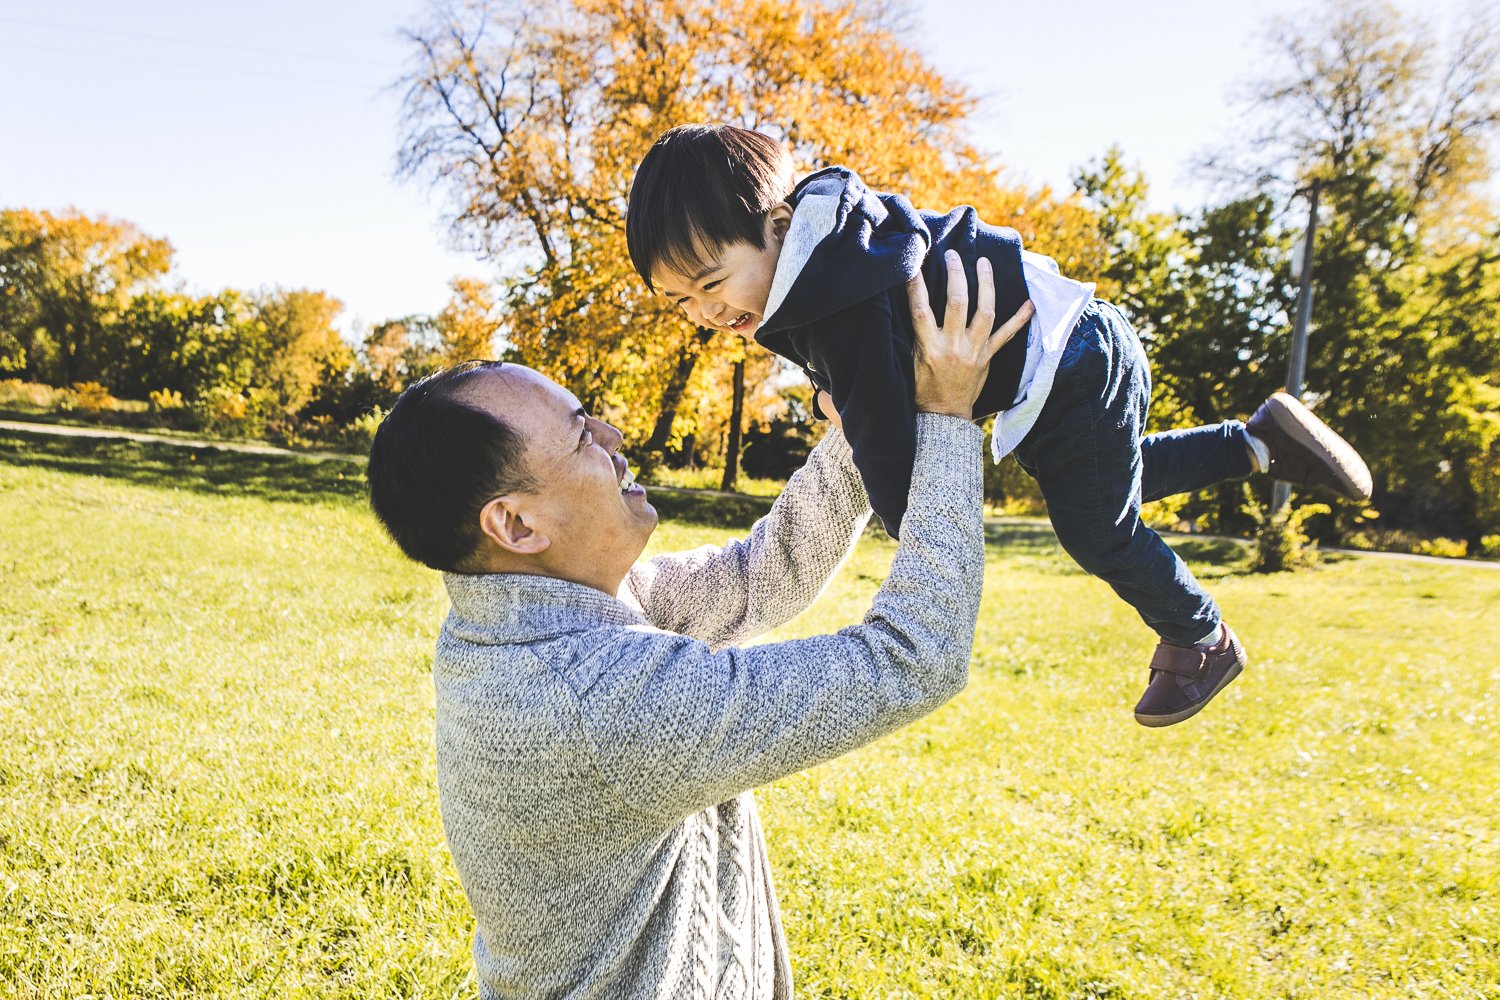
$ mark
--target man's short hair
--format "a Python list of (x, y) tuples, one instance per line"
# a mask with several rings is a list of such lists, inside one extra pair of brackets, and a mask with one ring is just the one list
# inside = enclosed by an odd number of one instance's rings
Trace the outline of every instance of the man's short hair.
[(747, 242), (759, 249), (764, 247), (764, 219), (770, 210), (789, 196), (794, 185), (790, 158), (781, 143), (761, 133), (724, 124), (690, 124), (674, 127), (662, 135), (643, 158), (632, 183), (626, 218), (627, 244), (632, 264), (651, 288), (651, 270), (662, 264), (686, 273), (704, 264), (703, 256), (735, 242)]
[(368, 470), (372, 508), (405, 555), (434, 569), (464, 573), (482, 542), (479, 512), (494, 497), (536, 488), (524, 462), (525, 441), (515, 429), (487, 410), (462, 399), (456, 392), (472, 374), (502, 368), (502, 361), (470, 361), (436, 373), (407, 386), (378, 427), (370, 451)]

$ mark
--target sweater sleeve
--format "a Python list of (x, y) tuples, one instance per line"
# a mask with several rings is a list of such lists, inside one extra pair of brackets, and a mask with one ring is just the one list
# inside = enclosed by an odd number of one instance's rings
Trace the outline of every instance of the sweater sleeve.
[(984, 569), (979, 429), (965, 420), (924, 414), (916, 420), (917, 460), (904, 535), (889, 574), (862, 623), (833, 634), (715, 653), (700, 641), (641, 628), (615, 633), (592, 655), (605, 658), (586, 691), (579, 692), (579, 706), (601, 774), (627, 803), (645, 811), (677, 817), (726, 800), (741, 792), (845, 753), (937, 708), (965, 686)]
[(910, 346), (898, 338), (890, 296), (880, 295), (864, 301), (825, 320), (806, 346), (813, 372), (825, 378), (873, 508), (892, 537), (899, 537), (901, 522), (907, 506), (916, 447), (913, 361)]
[(723, 545), (658, 556), (637, 565), (625, 580), (625, 589), (654, 627), (688, 636), (718, 648), (760, 635), (793, 618), (813, 602), (851, 550), (868, 521), (870, 509), (861, 480), (853, 465), (849, 445), (836, 428), (830, 429), (802, 468), (795, 473), (767, 515), (758, 520), (746, 538)]

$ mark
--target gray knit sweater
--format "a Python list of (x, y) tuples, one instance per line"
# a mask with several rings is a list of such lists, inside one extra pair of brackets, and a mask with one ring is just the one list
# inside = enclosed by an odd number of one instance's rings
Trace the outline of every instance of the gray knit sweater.
[(558, 579), (510, 574), (444, 576), (453, 606), (439, 637), (435, 663), (437, 768), (444, 826), (458, 873), (477, 920), (474, 953), (482, 998), (718, 999), (789, 998), (790, 970), (763, 837), (750, 789), (856, 748), (937, 708), (965, 684), (982, 580), (980, 431), (966, 420), (922, 414), (903, 543), (864, 623), (831, 635), (745, 648), (728, 648), (777, 626), (809, 606), (853, 545), (870, 513), (843, 436), (832, 430), (745, 541), (652, 558), (633, 568), (618, 598)]

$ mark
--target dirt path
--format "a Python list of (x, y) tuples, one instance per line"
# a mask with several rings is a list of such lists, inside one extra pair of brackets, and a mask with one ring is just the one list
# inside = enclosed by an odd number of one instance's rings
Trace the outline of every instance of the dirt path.
[(0, 430), (73, 437), (117, 439), (198, 449), (216, 449), (249, 454), (294, 456), (316, 461), (335, 460), (364, 462), (364, 456), (326, 451), (300, 451), (267, 444), (213, 440), (172, 436), (112, 428), (98, 428), (69, 425), (0, 420)]

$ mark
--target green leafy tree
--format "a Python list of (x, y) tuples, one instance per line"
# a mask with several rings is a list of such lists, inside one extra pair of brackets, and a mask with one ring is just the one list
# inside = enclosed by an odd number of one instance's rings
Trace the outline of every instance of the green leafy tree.
[(168, 390), (194, 400), (213, 387), (225, 387), (237, 393), (249, 387), (255, 380), (256, 351), (254, 345), (262, 335), (254, 301), (234, 289), (199, 297), (152, 288), (135, 296), (118, 319), (115, 339), (119, 346), (118, 354), (109, 362), (109, 381), (124, 397), (145, 398), (150, 391)]
[(1493, 470), (1494, 391), (1500, 358), (1495, 262), (1500, 235), (1490, 191), (1493, 140), (1500, 129), (1500, 17), (1479, 7), (1444, 45), (1422, 27), (1385, 4), (1356, 3), (1326, 6), (1308, 30), (1276, 34), (1279, 59), (1257, 95), (1273, 113), (1261, 138), (1267, 173), (1304, 187), (1317, 181), (1325, 208), (1318, 230), (1308, 384), (1324, 416), (1362, 449), (1376, 474), (1378, 504), (1395, 524), (1421, 531), (1460, 534), (1476, 546), (1487, 529), (1479, 493)]
[[(1480, 12), (1444, 47), (1386, 4), (1336, 3), (1275, 29), (1264, 75), (1251, 90), (1249, 148), (1234, 149), (1219, 162), (1247, 193), (1190, 217), (1148, 212), (1144, 179), (1122, 167), (1116, 150), (1079, 176), (1078, 188), (1098, 212), (1109, 255), (1102, 273), (1141, 327), (1158, 382), (1157, 426), (1206, 422), (1245, 414), (1284, 381), (1296, 291), (1288, 256), (1306, 221), (1304, 200), (1290, 196), (1318, 184), (1321, 206), (1314, 257), (1312, 322), (1306, 380), (1309, 400), (1371, 461), (1383, 523), (1421, 532), (1458, 534), (1476, 545), (1496, 528), (1497, 388), (1500, 286), (1495, 273), (1500, 237), (1489, 187), (1492, 141), (1500, 125), (1500, 44), (1492, 17)], [(1212, 506), (1225, 524), (1241, 506), (1237, 492), (1221, 490)], [(1354, 512), (1344, 504), (1337, 509), (1347, 528)]]
[(150, 287), (170, 270), (173, 251), (167, 241), (142, 234), (133, 224), (69, 211), (62, 213), (15, 209), (0, 211), (0, 368), (16, 372), (27, 379), (57, 385), (104, 380), (117, 346), (113, 341), (114, 325), (133, 295)]

